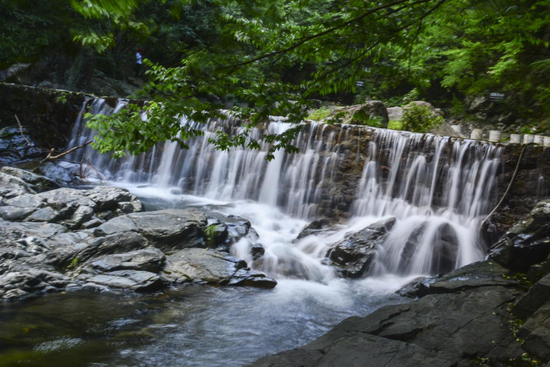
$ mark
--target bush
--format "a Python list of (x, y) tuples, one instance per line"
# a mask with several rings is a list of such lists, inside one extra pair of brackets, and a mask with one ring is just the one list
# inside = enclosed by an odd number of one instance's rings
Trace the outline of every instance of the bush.
[(404, 108), (402, 119), (402, 129), (407, 131), (423, 133), (427, 132), (430, 130), (439, 126), (443, 123), (443, 117), (437, 115), (427, 106), (413, 104), (415, 105), (410, 105)]
[(322, 108), (313, 111), (305, 118), (309, 120), (320, 121), (324, 119), (330, 115), (331, 111), (331, 109), (327, 107), (320, 107)]

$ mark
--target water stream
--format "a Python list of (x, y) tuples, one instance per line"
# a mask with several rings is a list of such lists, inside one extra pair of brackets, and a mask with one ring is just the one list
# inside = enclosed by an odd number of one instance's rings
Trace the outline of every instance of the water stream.
[[(237, 134), (242, 128), (232, 118), (214, 120), (201, 127), (206, 134), (191, 140), (189, 150), (182, 150), (174, 143), (160, 144), (146, 154), (116, 161), (87, 148), (76, 152), (68, 158), (74, 162), (89, 162), (101, 173), (96, 179), (127, 188), (143, 200), (148, 210), (170, 207), (200, 206), (249, 219), (259, 237), (243, 239), (232, 247), (231, 253), (278, 280), (279, 284), (272, 290), (191, 286), (154, 295), (102, 294), (81, 292), (51, 295), (21, 304), (3, 306), (0, 310), (0, 321), (5, 327), (0, 333), (0, 357), (16, 360), (22, 356), (39, 365), (239, 366), (263, 356), (302, 345), (320, 336), (341, 320), (352, 315), (365, 315), (387, 303), (405, 302), (392, 292), (417, 276), (450, 270), (483, 258), (485, 248), (478, 235), (478, 225), (496, 199), (496, 173), (500, 163), (500, 149), (488, 143), (354, 126), (331, 127), (317, 123), (306, 123), (293, 143), (301, 152), (292, 154), (279, 151), (273, 161), (265, 161), (266, 144), (258, 151), (235, 149), (228, 152), (217, 151), (206, 141), (218, 129)], [(373, 265), (366, 277), (356, 280), (343, 280), (324, 260), (331, 245), (375, 222), (396, 217), (396, 225), (377, 251)], [(333, 213), (336, 207), (346, 219), (321, 234), (295, 240), (302, 228), (322, 213)], [(107, 114), (122, 108), (127, 102), (122, 100), (112, 108), (102, 98), (84, 102), (83, 111)], [(79, 145), (93, 137), (81, 112), (72, 132), (71, 146)], [(252, 137), (259, 139), (266, 133), (282, 133), (291, 126), (275, 118), (270, 124), (252, 131)], [(258, 240), (266, 250), (261, 262), (253, 263), (249, 249)], [(181, 124), (194, 124), (182, 119)]]

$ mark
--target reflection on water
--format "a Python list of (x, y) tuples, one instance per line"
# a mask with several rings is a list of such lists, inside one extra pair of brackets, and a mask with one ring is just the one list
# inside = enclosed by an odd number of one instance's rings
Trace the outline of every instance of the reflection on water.
[(283, 280), (273, 291), (250, 288), (216, 288), (207, 286), (193, 285), (153, 295), (146, 295), (79, 292), (47, 295), (41, 298), (19, 303), (7, 303), (0, 306), (0, 365), (67, 366), (237, 366), (253, 361), (262, 356), (297, 347), (317, 338), (346, 317), (366, 314), (385, 304), (404, 301), (389, 293), (387, 286), (392, 280), (368, 280), (350, 282), (336, 280), (329, 285), (297, 280)]

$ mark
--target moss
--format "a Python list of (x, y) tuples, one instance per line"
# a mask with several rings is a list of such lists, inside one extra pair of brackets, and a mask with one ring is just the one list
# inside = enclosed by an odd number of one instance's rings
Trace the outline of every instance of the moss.
[(332, 111), (329, 108), (324, 106), (316, 110), (313, 110), (307, 117), (308, 120), (320, 121), (324, 119), (329, 116)]
[(388, 129), (397, 130), (402, 130), (403, 128), (403, 123), (399, 120), (390, 120), (388, 123)]

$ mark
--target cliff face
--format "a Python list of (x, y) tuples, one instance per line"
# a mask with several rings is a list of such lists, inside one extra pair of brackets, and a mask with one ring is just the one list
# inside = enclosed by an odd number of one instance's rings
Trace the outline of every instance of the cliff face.
[[(14, 150), (21, 149), (20, 154), (13, 156), (11, 161), (4, 160), (4, 164), (18, 160), (37, 159), (46, 155), (49, 148), (62, 149), (66, 147), (72, 128), (85, 102), (94, 97), (81, 93), (76, 93), (7, 84), (0, 84), (0, 128), (4, 128), (0, 138), (0, 151), (2, 156), (13, 155)], [(316, 134), (322, 134), (325, 141), (333, 141), (334, 146), (328, 154), (337, 153), (339, 157), (338, 164), (333, 167), (332, 179), (321, 184), (321, 193), (316, 215), (339, 221), (351, 217), (352, 203), (356, 197), (368, 151), (370, 142), (375, 138), (373, 131), (361, 126), (335, 124), (316, 130)], [(539, 146), (527, 146), (524, 151), (515, 180), (502, 204), (492, 218), (495, 227), (489, 227), (489, 236), (496, 236), (504, 231), (516, 220), (530, 211), (537, 201), (550, 194), (550, 150)], [(497, 190), (492, 195), (493, 202), (498, 202), (508, 187), (523, 147), (518, 145), (501, 145), (501, 164), (497, 173)], [(380, 146), (377, 156), (382, 185), (390, 173), (391, 152)], [(32, 149), (18, 145), (26, 145), (19, 133), (14, 114), (17, 114), (26, 134), (36, 144)], [(427, 146), (427, 138), (418, 142), (414, 149), (424, 149), (427, 161), (433, 160), (436, 153)], [(440, 153), (440, 162), (449, 162), (453, 153), (452, 144), (448, 144)], [(110, 105), (116, 105), (116, 98), (105, 98)], [(403, 162), (401, 166), (406, 168), (407, 155), (403, 155)], [(436, 196), (433, 200), (436, 205), (443, 199)], [(445, 192), (445, 188), (441, 187), (437, 190), (440, 194)], [(317, 169), (316, 174), (321, 175), (321, 170)]]

